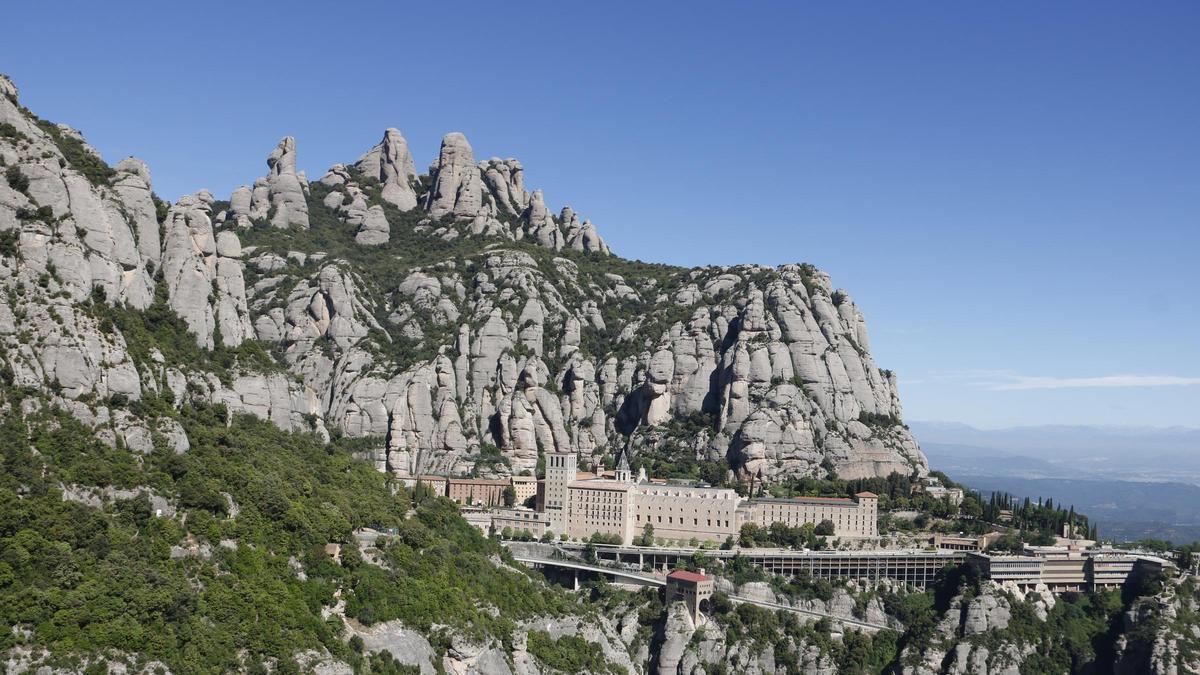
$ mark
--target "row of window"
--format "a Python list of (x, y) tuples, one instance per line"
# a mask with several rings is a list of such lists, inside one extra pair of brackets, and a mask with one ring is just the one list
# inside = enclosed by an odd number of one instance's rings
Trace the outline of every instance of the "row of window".
[[(706, 520), (706, 526), (712, 528), (716, 522), (716, 527), (730, 528), (730, 521), (718, 519), (714, 521), (712, 518)], [(647, 515), (646, 522), (653, 524), (654, 522), (663, 523), (663, 515), (658, 515), (656, 520), (651, 516)], [(667, 516), (667, 524), (675, 524), (675, 516)], [(686, 518), (680, 517), (678, 523), (680, 525), (686, 525)], [(699, 526), (699, 518), (693, 518), (693, 526)], [(635, 517), (638, 522), (642, 521), (642, 515), (638, 513)]]

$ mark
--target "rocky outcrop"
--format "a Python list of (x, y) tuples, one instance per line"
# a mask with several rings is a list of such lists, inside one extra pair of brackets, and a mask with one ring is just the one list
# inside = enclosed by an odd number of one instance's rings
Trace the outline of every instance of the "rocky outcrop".
[(283, 228), (294, 226), (307, 229), (309, 225), (308, 210), (306, 195), (308, 187), (296, 170), (296, 148), (294, 138), (289, 136), (282, 139), (267, 159), (268, 175), (256, 182), (251, 194), (250, 215), (251, 219), (268, 219), (273, 226)]
[(482, 197), (482, 179), (479, 168), (475, 164), (472, 148), (464, 135), (454, 131), (443, 138), (437, 163), (430, 169), (432, 187), (425, 197), (424, 208), (435, 218), (450, 216), (457, 218), (473, 218), (484, 213)]
[(1200, 586), (1193, 575), (1167, 580), (1158, 594), (1137, 599), (1121, 616), (1121, 632), (1114, 645), (1115, 656), (1113, 672), (1119, 675), (1147, 674), (1152, 675), (1180, 675), (1200, 672)]
[(562, 211), (559, 218), (566, 248), (577, 251), (610, 255), (611, 251), (589, 219), (585, 220), (580, 224), (578, 215), (567, 205)]
[[(0, 154), (13, 178), (0, 183), (0, 230), (17, 232), (15, 254), (0, 255), (0, 283), (26, 292), (0, 311), (0, 332), (14, 344), (5, 357), (16, 381), (60, 390), (64, 400), (120, 394), (128, 400), (147, 392), (168, 392), (177, 405), (193, 397), (266, 418), (287, 429), (339, 430), (352, 437), (371, 438), (377, 467), (399, 473), (476, 472), (491, 476), (534, 469), (545, 451), (572, 450), (595, 462), (615, 447), (641, 448), (672, 441), (699, 460), (724, 461), (742, 477), (824, 476), (829, 468), (846, 478), (926, 471), (925, 459), (903, 423), (895, 376), (874, 364), (861, 311), (825, 274), (807, 265), (686, 269), (579, 258), (610, 251), (594, 228), (567, 206), (554, 216), (541, 190), (527, 190), (523, 165), (515, 159), (476, 161), (463, 134), (447, 134), (429, 176), (417, 176), (405, 138), (393, 128), (352, 166), (336, 164), (310, 188), (296, 168), (294, 140), (283, 138), (268, 160), (269, 175), (232, 193), (226, 208), (203, 190), (164, 210), (154, 201), (147, 166), (129, 157), (106, 176), (84, 176), (67, 162), (57, 143), (83, 143), (72, 130), (40, 126), (5, 96), (0, 113), (14, 131), (0, 141)], [(237, 349), (256, 339), (223, 373), (126, 350), (121, 334), (105, 335), (78, 307), (100, 299), (138, 309), (151, 306), (158, 276), (168, 305), (203, 349)], [(309, 227), (310, 199), (322, 231), (288, 240), (253, 226)], [(14, 338), (23, 327), (47, 342), (35, 349)], [(142, 447), (146, 425), (133, 424), (127, 436)]]
[[(404, 211), (411, 210), (417, 206), (417, 196), (412, 186), (417, 177), (414, 162), (405, 139), (397, 129), (390, 128), (385, 131), (382, 141), (361, 157), (354, 166), (365, 177), (377, 179), (382, 185), (380, 198)], [(467, 154), (471, 153), (468, 145)]]
[(128, 218), (133, 226), (137, 242), (137, 250), (143, 260), (156, 266), (161, 260), (161, 246), (156, 205), (154, 201), (149, 169), (145, 163), (133, 157), (128, 157), (117, 164), (113, 187), (124, 207)]
[(534, 191), (530, 200), (530, 204), (524, 216), (525, 222), (525, 230), (524, 234), (540, 245), (555, 250), (561, 250), (564, 244), (562, 233), (546, 205), (544, 201), (542, 190), (538, 189)]
[(256, 337), (249, 313), (241, 259), (242, 254), (239, 239), (233, 231), (227, 230), (215, 234), (210, 220), (211, 200), (201, 195), (184, 197), (170, 211), (166, 222), (162, 262), (163, 276), (167, 286), (170, 306), (187, 324), (201, 346), (212, 349), (215, 330), (225, 345), (236, 347), (244, 341)]
[(390, 227), (382, 208), (377, 205), (368, 208), (362, 216), (355, 238), (356, 242), (363, 245), (376, 246), (387, 243), (390, 236)]
[(524, 185), (524, 169), (520, 162), (513, 158), (502, 160), (494, 157), (479, 165), (483, 180), (492, 197), (499, 212), (515, 215), (523, 214), (529, 205), (530, 196)]
[[(933, 637), (923, 649), (906, 648), (900, 655), (898, 672), (907, 675), (1018, 675), (1027, 670), (1022, 666), (1039, 648), (1038, 644), (1008, 638), (1004, 632), (1014, 615), (1013, 605), (1027, 600), (994, 583), (985, 582), (977, 594), (965, 593), (954, 598), (938, 624)], [(1036, 605), (1046, 603), (1041, 594), (1032, 594), (1028, 601)], [(1053, 607), (1053, 597), (1046, 593), (1050, 603)], [(1040, 615), (1045, 616), (1044, 606)]]
[(138, 309), (148, 307), (152, 298), (152, 280), (141, 248), (151, 248), (157, 236), (153, 205), (145, 206), (149, 197), (148, 174), (134, 176), (138, 166), (128, 162), (111, 177), (85, 174), (69, 164), (58, 143), (76, 143), (97, 162), (102, 162), (95, 150), (83, 143), (77, 132), (66, 127), (48, 127), (34, 123), (19, 106), (14, 95), (0, 97), (0, 122), (11, 126), (13, 135), (0, 138), (0, 159), (5, 167), (6, 180), (0, 183), (0, 229), (17, 231), (20, 264), (11, 271), (25, 283), (34, 284), (44, 274), (57, 281), (57, 290), (67, 294), (74, 303), (90, 299), (94, 289), (109, 302), (125, 304)]

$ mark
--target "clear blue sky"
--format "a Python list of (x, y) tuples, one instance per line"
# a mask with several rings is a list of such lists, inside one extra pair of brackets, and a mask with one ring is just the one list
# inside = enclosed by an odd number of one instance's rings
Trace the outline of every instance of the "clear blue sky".
[(625, 256), (689, 265), (809, 261), (825, 269), (864, 307), (878, 362), (899, 372), (907, 418), (994, 425), (1058, 423), (1200, 426), (1200, 3), (706, 3), (680, 4), (536, 3), (353, 3), (172, 3), (20, 3), (6, 7), (0, 67), (18, 82), (25, 103), (44, 117), (78, 126), (111, 162), (131, 153), (149, 162), (159, 194), (172, 199), (205, 186), (221, 196), (264, 173), (264, 158), (281, 135), (297, 137), (300, 165), (314, 178), (335, 161), (353, 161), (391, 125), (402, 129), (424, 168), (447, 130), (466, 132), (479, 157), (518, 156), (554, 209), (569, 201)]

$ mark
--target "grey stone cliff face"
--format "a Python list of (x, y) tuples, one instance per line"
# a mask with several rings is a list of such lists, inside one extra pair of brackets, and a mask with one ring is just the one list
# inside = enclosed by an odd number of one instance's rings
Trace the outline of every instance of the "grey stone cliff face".
[[(463, 134), (447, 134), (429, 176), (418, 176), (405, 139), (393, 128), (353, 165), (337, 164), (310, 186), (297, 168), (295, 140), (285, 137), (268, 158), (268, 175), (219, 202), (204, 189), (162, 209), (153, 194), (148, 167), (126, 158), (103, 181), (85, 176), (69, 165), (53, 137), (9, 96), (0, 96), (0, 118), (19, 134), (0, 139), (0, 158), (17, 178), (0, 182), (0, 233), (13, 232), (14, 248), (0, 256), (0, 285), (22, 291), (0, 306), (0, 337), (11, 347), (4, 356), (16, 382), (49, 389), (83, 419), (103, 417), (80, 396), (169, 392), (177, 406), (194, 397), (269, 419), (285, 429), (339, 430), (351, 436), (374, 439), (373, 459), (380, 469), (401, 473), (471, 472), (480, 453), (495, 446), (505, 461), (479, 469), (487, 475), (535, 469), (540, 452), (568, 450), (596, 460), (633, 437), (635, 447), (678, 432), (681, 420), (700, 420), (705, 429), (684, 439), (699, 460), (723, 461), (744, 477), (823, 476), (830, 465), (843, 477), (924, 473), (926, 461), (902, 420), (895, 376), (874, 364), (862, 314), (848, 294), (835, 290), (827, 274), (806, 265), (677, 268), (636, 264), (614, 257), (593, 226), (567, 206), (554, 216), (541, 190), (527, 190), (523, 165), (514, 159), (479, 162)], [(277, 365), (267, 371), (244, 360), (220, 378), (191, 364), (129, 356), (119, 331), (105, 331), (79, 307), (96, 299), (140, 311), (154, 302), (156, 287), (202, 349), (237, 348), (255, 340)], [(272, 228), (322, 228), (318, 237), (351, 243), (339, 253), (262, 235)]]
[(359, 159), (355, 166), (363, 176), (375, 178), (382, 183), (381, 199), (394, 205), (402, 211), (411, 210), (417, 206), (417, 196), (412, 186), (417, 177), (414, 162), (405, 139), (397, 129), (390, 128), (385, 131), (382, 141)]

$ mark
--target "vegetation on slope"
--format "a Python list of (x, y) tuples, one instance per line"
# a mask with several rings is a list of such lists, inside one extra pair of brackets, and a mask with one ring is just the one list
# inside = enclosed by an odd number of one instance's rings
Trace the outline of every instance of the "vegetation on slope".
[[(574, 602), (564, 593), (534, 582), (524, 573), (496, 567), (491, 560), (505, 558), (501, 547), (472, 530), (444, 499), (414, 499), (401, 489), (394, 496), (384, 476), (343, 450), (312, 435), (286, 434), (270, 424), (247, 417), (227, 419), (223, 407), (185, 407), (178, 415), (191, 440), (191, 451), (178, 455), (162, 446), (144, 457), (107, 446), (67, 414), (45, 410), (22, 417), (13, 405), (0, 423), (0, 446), (4, 467), (0, 486), (0, 651), (22, 642), (50, 649), (63, 664), (82, 654), (112, 653), (160, 661), (176, 672), (224, 672), (277, 659), (286, 673), (297, 650), (323, 649), (360, 666), (363, 658), (341, 640), (341, 620), (321, 617), (340, 589), (349, 611), (365, 623), (396, 617), (428, 629), (433, 621), (474, 635), (504, 638), (515, 620), (532, 614), (570, 612)], [(395, 543), (383, 546), (388, 572), (360, 561), (351, 531), (366, 526), (399, 528)], [(63, 498), (64, 485), (138, 489), (138, 495), (109, 501), (100, 509)], [(156, 516), (149, 494), (169, 499), (181, 510), (178, 516)], [(345, 566), (336, 565), (323, 551), (326, 542), (344, 543)]]

